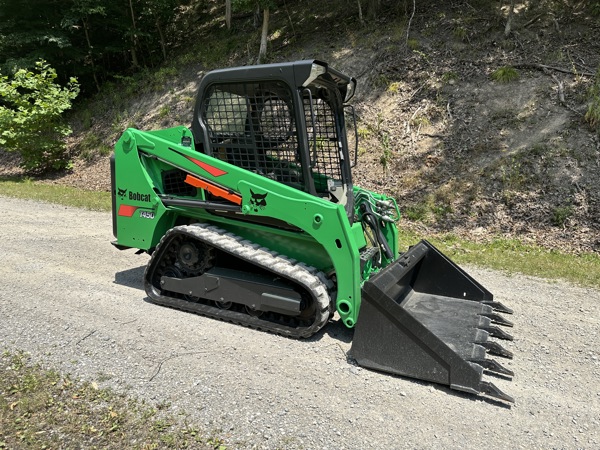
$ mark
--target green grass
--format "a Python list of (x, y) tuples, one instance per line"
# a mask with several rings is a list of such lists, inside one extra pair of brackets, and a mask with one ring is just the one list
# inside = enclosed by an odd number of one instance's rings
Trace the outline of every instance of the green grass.
[(549, 279), (560, 279), (584, 286), (600, 288), (600, 255), (593, 253), (587, 253), (576, 255), (545, 248), (537, 245), (525, 244), (516, 239), (494, 238), (488, 242), (482, 243), (470, 242), (450, 234), (437, 237), (418, 236), (412, 232), (401, 230), (399, 239), (401, 252), (424, 237), (456, 263), (460, 265), (469, 264), (511, 273), (519, 273)]
[(515, 80), (519, 78), (519, 74), (517, 70), (513, 67), (509, 66), (503, 66), (492, 72), (491, 77), (494, 81), (502, 83), (508, 83)]
[(203, 437), (199, 430), (170, 416), (168, 411), (160, 411), (155, 407), (128, 398), (106, 389), (100, 389), (96, 382), (79, 382), (52, 370), (43, 369), (40, 365), (31, 363), (26, 353), (4, 351), (0, 358), (0, 449), (29, 448), (33, 449), (68, 448), (143, 449), (173, 448), (178, 449), (192, 448), (197, 449), (225, 449), (220, 440)]
[(0, 195), (11, 197), (26, 199), (30, 199), (86, 209), (101, 211), (109, 211), (111, 208), (111, 200), (109, 192), (99, 192), (80, 189), (68, 186), (47, 184), (32, 180), (28, 178), (16, 178), (0, 178)]

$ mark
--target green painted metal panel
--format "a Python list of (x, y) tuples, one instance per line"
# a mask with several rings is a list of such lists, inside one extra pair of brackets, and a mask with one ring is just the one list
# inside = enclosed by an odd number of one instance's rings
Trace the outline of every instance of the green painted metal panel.
[[(337, 290), (336, 307), (344, 323), (351, 328), (356, 323), (360, 304), (362, 277), (360, 266), (360, 249), (367, 244), (360, 223), (350, 224), (344, 206), (294, 188), (196, 151), (191, 140), (191, 133), (185, 126), (150, 132), (128, 129), (116, 145), (117, 213), (117, 244), (147, 250), (156, 246), (166, 231), (177, 223), (198, 221), (213, 222), (239, 235), (325, 271), (334, 270), (337, 278)], [(162, 179), (163, 172), (176, 168), (241, 197), (240, 207), (242, 215), (277, 219), (302, 231), (295, 232), (214, 215), (201, 208), (164, 206), (160, 196), (166, 194)], [(383, 231), (396, 256), (398, 251), (395, 225), (387, 224)], [(204, 199), (204, 191), (199, 189), (194, 199)], [(387, 199), (377, 194), (370, 193), (375, 199)]]

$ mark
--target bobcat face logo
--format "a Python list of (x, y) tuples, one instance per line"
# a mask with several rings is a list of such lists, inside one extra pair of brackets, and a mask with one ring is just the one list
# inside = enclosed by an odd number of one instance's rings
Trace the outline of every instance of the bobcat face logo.
[(118, 192), (117, 195), (122, 199), (126, 196), (127, 190), (128, 189), (122, 189), (118, 188)]
[(262, 210), (267, 206), (266, 198), (268, 194), (269, 193), (262, 194), (258, 194), (250, 190), (251, 195), (251, 199), (250, 204), (255, 212), (259, 212), (257, 211)]

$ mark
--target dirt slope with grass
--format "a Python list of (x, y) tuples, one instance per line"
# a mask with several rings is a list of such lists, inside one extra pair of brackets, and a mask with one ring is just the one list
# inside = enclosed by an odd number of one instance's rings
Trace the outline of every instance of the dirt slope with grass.
[[(600, 250), (600, 138), (583, 118), (595, 97), (590, 93), (600, 61), (600, 20), (595, 2), (546, 1), (517, 3), (508, 37), (504, 32), (509, 8), (493, 2), (457, 3), (419, 2), (407, 34), (409, 11), (399, 2), (361, 24), (353, 7), (332, 8), (329, 2), (310, 1), (278, 8), (272, 14), (271, 58), (273, 62), (307, 58), (322, 59), (358, 78), (358, 93), (355, 99), (360, 156), (354, 183), (396, 196), (404, 213), (402, 224), (426, 235), (449, 232), (475, 239), (491, 239), (498, 235), (574, 252)], [(228, 34), (222, 21), (214, 21), (216, 2), (205, 2), (212, 11), (208, 22), (199, 9), (194, 31), (188, 35), (188, 51), (151, 75), (124, 77), (120, 84), (108, 84), (100, 96), (81, 105), (70, 118), (75, 132), (69, 143), (76, 158), (72, 171), (49, 178), (49, 182), (64, 183), (88, 189), (109, 190), (108, 153), (126, 126), (150, 129), (190, 123), (197, 81), (210, 68), (253, 63), (257, 33), (249, 17), (235, 20), (236, 31)], [(14, 163), (1, 154), (3, 165), (0, 174), (15, 173)]]
[[(146, 303), (141, 279), (148, 256), (111, 248), (111, 219), (109, 214), (0, 197), (0, 209), (5, 212), (0, 230), (0, 349), (30, 351), (33, 360), (103, 387), (111, 387), (156, 406), (207, 437), (218, 437), (231, 449), (260, 449), (475, 448), (598, 448), (600, 444), (600, 390), (597, 381), (600, 376), (600, 292), (559, 282), (552, 283), (521, 276), (508, 277), (494, 272), (470, 268), (469, 272), (494, 293), (496, 299), (514, 308), (514, 342), (502, 343), (514, 353), (514, 359), (500, 361), (517, 374), (512, 381), (485, 376), (517, 400), (511, 407), (430, 384), (373, 372), (357, 367), (347, 355), (353, 334), (336, 317), (324, 330), (308, 340), (293, 340)], [(88, 426), (89, 445), (105, 441)], [(67, 429), (57, 430), (48, 424), (48, 432), (67, 433)]]

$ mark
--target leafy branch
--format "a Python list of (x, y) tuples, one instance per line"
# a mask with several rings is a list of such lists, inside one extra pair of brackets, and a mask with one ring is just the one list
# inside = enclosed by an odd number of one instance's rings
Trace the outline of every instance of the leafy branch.
[(70, 108), (79, 91), (79, 86), (75, 78), (71, 78), (65, 87), (61, 86), (56, 82), (57, 72), (44, 60), (36, 62), (34, 70), (19, 69), (11, 78), (0, 73), (0, 144), (6, 151), (15, 151), (21, 154), (23, 168), (31, 172), (44, 172), (67, 168), (69, 163), (66, 153), (64, 138), (70, 134), (71, 130), (61, 115)]

